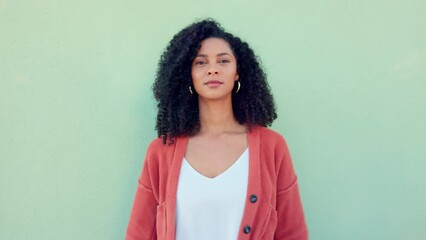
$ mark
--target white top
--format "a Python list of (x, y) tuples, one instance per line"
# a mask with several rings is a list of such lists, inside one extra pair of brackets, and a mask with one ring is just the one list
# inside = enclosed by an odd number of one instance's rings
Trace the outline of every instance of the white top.
[(181, 167), (177, 191), (176, 214), (176, 240), (236, 240), (238, 236), (241, 220), (243, 215), (247, 191), (249, 167), (248, 147), (234, 164), (224, 172), (214, 178), (209, 178), (196, 171), (184, 158)]

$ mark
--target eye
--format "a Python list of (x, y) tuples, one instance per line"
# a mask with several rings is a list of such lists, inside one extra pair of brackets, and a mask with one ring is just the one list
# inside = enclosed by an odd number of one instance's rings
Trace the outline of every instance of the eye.
[(206, 64), (206, 61), (202, 60), (196, 60), (195, 63), (195, 65), (202, 66)]
[(223, 60), (219, 60), (219, 63), (223, 64), (227, 63), (231, 62), (230, 61), (226, 59), (221, 59)]

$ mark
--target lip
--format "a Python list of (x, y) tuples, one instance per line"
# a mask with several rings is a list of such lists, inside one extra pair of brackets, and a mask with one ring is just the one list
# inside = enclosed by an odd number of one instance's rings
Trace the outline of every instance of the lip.
[(216, 85), (223, 84), (221, 81), (217, 80), (210, 80), (206, 82), (205, 85)]

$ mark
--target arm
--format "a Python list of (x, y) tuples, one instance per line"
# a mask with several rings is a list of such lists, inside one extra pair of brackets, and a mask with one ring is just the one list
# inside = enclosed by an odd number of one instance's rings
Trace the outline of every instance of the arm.
[(147, 155), (147, 156), (144, 162), (142, 172), (138, 180), (138, 183), (130, 218), (127, 229), (125, 240), (157, 240), (156, 231), (156, 210), (158, 203), (157, 199), (153, 191), (152, 181), (149, 169), (148, 161), (149, 149)]
[(295, 173), (292, 161), (287, 145), (284, 140), (283, 148), (284, 154), (278, 169), (277, 190), (277, 209), (278, 223), (274, 239), (279, 240), (308, 240), (308, 233), (306, 224), (298, 186), (296, 173)]

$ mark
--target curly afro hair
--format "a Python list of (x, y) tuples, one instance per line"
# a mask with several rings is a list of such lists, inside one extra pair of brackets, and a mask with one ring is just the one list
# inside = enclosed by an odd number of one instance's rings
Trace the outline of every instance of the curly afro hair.
[(191, 95), (189, 88), (192, 84), (191, 67), (203, 40), (209, 38), (220, 38), (228, 42), (237, 60), (237, 70), (241, 87), (237, 94), (233, 90), (232, 101), (234, 116), (240, 124), (247, 124), (249, 129), (254, 125), (270, 126), (277, 117), (274, 101), (268, 84), (266, 80), (266, 76), (253, 51), (246, 42), (226, 31), (213, 19), (209, 18), (193, 23), (180, 31), (171, 40), (160, 58), (153, 88), (154, 97), (157, 101), (158, 111), (156, 125), (158, 137), (162, 137), (165, 144), (168, 137), (173, 145), (173, 136), (190, 136), (196, 134), (200, 128), (198, 97), (195, 91)]

